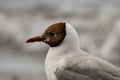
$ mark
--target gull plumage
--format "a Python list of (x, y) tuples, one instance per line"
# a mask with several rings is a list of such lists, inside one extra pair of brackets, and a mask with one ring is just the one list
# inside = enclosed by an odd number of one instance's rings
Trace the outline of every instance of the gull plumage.
[(50, 47), (46, 57), (45, 65), (45, 69), (48, 80), (120, 80), (120, 69), (113, 65), (107, 61), (106, 61), (88, 53), (87, 53), (80, 49), (79, 42), (79, 38), (77, 33), (73, 26), (68, 23), (62, 22), (58, 23), (56, 23), (52, 25), (49, 26), (44, 33), (40, 36), (35, 37), (28, 40), (27, 42), (32, 42), (41, 41), (50, 45)]

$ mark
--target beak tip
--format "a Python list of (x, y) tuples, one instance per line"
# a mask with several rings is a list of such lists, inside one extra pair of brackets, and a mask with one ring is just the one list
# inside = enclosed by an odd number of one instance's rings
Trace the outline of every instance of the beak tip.
[(30, 43), (31, 42), (30, 39), (26, 41), (26, 43)]
[(26, 43), (29, 43), (29, 41), (26, 41)]
[(43, 41), (43, 39), (38, 36), (36, 37), (34, 37), (27, 40), (26, 43), (37, 42)]

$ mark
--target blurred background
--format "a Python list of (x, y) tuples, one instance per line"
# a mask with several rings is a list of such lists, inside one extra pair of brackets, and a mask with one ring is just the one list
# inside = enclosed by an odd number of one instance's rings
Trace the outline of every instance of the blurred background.
[(115, 65), (119, 67), (120, 65), (120, 0), (58, 0), (6, 0), (0, 0), (0, 80), (47, 80), (46, 77), (44, 67), (45, 57), (48, 50), (49, 46), (43, 43), (25, 44), (26, 40), (34, 36), (39, 35), (50, 25), (56, 22), (63, 21), (65, 21), (73, 25), (79, 34), (80, 42), (81, 49), (92, 54), (105, 59), (109, 61)]

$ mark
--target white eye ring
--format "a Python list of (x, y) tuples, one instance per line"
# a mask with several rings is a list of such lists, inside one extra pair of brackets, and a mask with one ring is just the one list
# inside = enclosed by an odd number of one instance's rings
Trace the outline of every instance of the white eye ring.
[(48, 38), (47, 36), (44, 41), (47, 42), (51, 41), (50, 40), (49, 36)]

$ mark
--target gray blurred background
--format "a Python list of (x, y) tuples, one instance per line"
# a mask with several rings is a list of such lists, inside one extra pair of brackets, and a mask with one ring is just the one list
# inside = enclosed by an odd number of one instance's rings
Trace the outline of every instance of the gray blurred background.
[(47, 27), (47, 26), (60, 21), (65, 21), (73, 25), (79, 34), (80, 42), (81, 49), (92, 54), (105, 59), (109, 61), (115, 65), (119, 67), (120, 65), (120, 0), (58, 0), (6, 0), (0, 0), (0, 80), (47, 80), (46, 77), (45, 73), (44, 68), (45, 57), (48, 50), (49, 46), (42, 43), (26, 44), (25, 41), (31, 37), (38, 35), (40, 35)]

